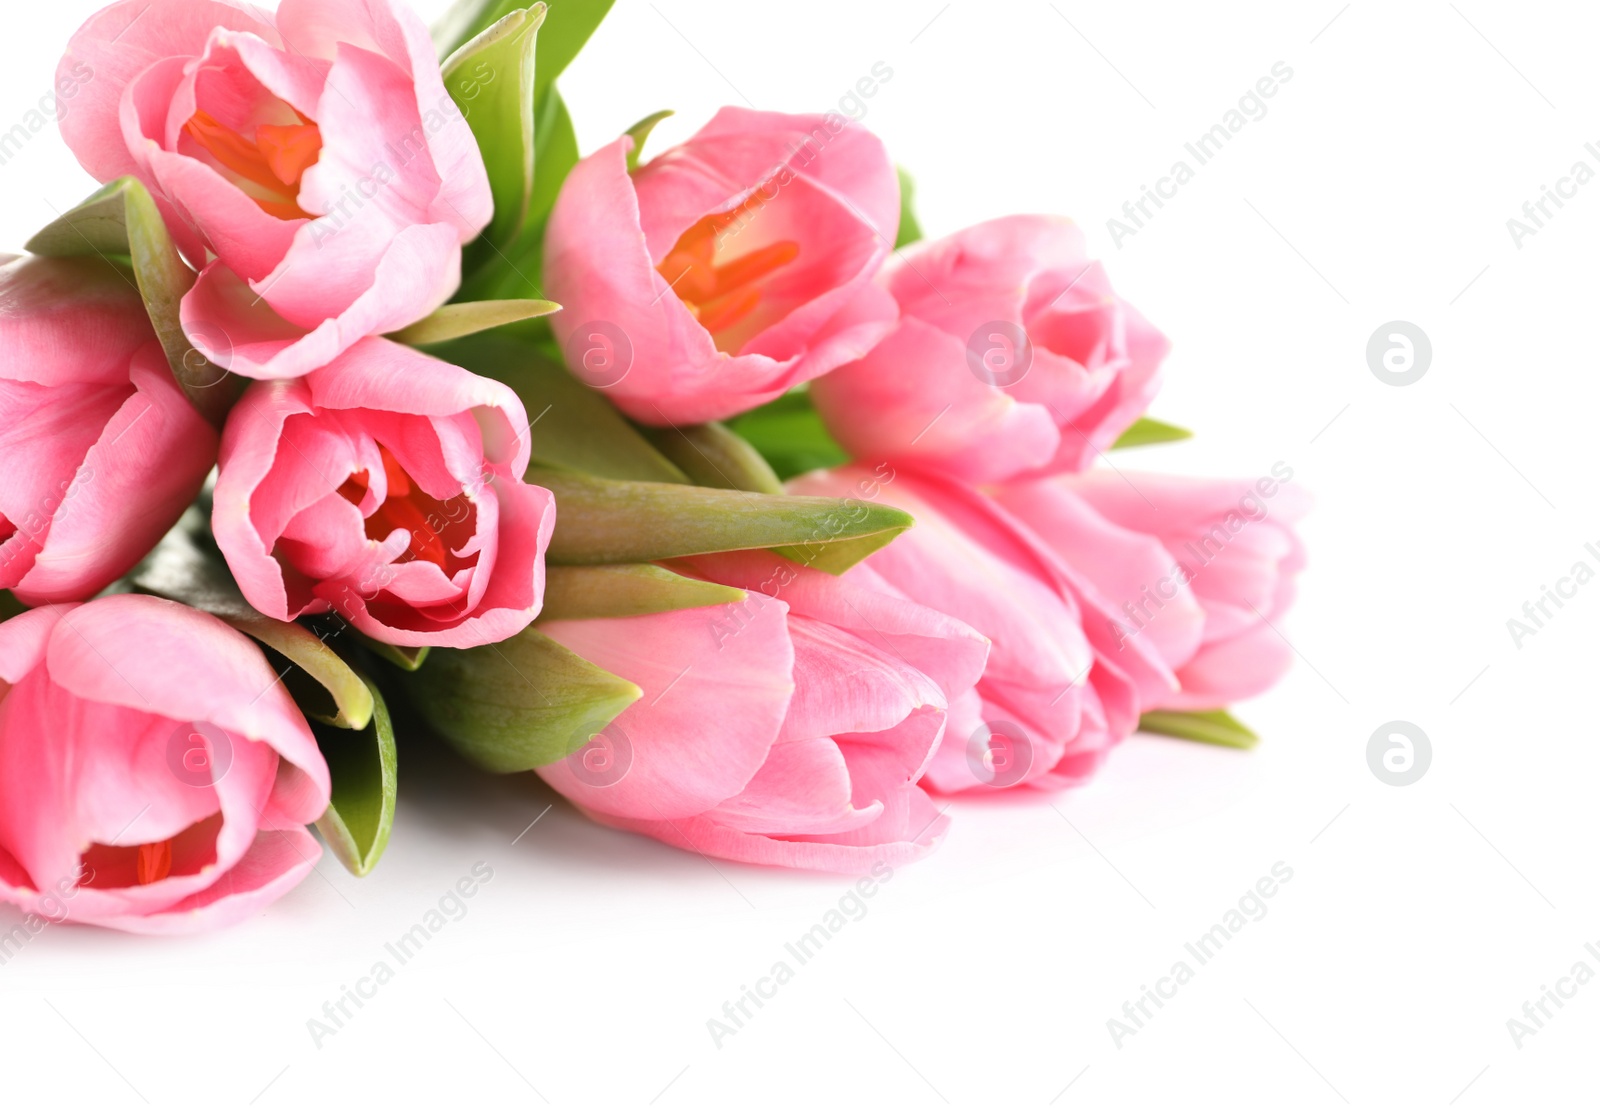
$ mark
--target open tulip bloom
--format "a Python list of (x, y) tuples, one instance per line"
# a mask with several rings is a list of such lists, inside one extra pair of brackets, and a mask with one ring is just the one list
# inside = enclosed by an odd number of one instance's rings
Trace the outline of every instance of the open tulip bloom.
[(1241, 748), (1257, 740), (1227, 709), (1272, 687), (1292, 661), (1279, 630), (1306, 556), (1294, 529), (1309, 501), (1281, 461), (1242, 481), (1130, 472), (1109, 453), (1190, 434), (1149, 416), (1169, 342), (1112, 284), (1079, 228), (1060, 216), (1010, 215), (925, 241), (889, 149), (855, 118), (730, 107), (646, 156), (661, 111), (580, 151), (555, 81), (611, 7), (609, 0), (554, 0), (562, 33), (540, 43), (546, 3), (463, 0), (432, 34), (402, 0), (283, 0), (274, 13), (231, 0), (119, 0), (92, 16), (64, 47), (57, 80), (62, 138), (100, 188), (0, 262), (0, 888), (33, 930), (66, 920), (152, 934), (192, 931), (247, 919), (296, 886), (327, 849), (357, 876), (377, 866), (390, 839), (401, 750), (442, 743), (487, 773), (536, 776), (597, 824), (733, 862), (869, 875), (925, 856), (961, 827), (960, 796), (1082, 787), (1137, 729)]

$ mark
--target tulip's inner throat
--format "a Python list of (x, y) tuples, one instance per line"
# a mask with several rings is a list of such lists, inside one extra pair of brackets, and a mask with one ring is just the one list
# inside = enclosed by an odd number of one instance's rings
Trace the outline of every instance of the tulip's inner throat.
[[(412, 536), (408, 549), (394, 561), (402, 563), (420, 559), (434, 563), (447, 575), (476, 561), (474, 556), (464, 560), (452, 552), (464, 546), (474, 530), (476, 509), (465, 494), (443, 501), (430, 496), (413, 481), (387, 447), (378, 444), (386, 481), (386, 499), (365, 519), (365, 533), (369, 539), (381, 542), (398, 529), (406, 530)], [(353, 474), (340, 486), (339, 493), (358, 508), (370, 490), (370, 475), (364, 470)]]
[(237, 185), (267, 213), (282, 219), (312, 218), (297, 203), (300, 182), (305, 171), (318, 161), (323, 140), (317, 125), (296, 113), (301, 123), (285, 125), (265, 124), (256, 127), (253, 137), (247, 137), (227, 127), (203, 110), (197, 110), (184, 126), (184, 132), (234, 177)]
[(748, 204), (732, 212), (705, 217), (683, 234), (657, 269), (700, 324), (712, 335), (719, 349), (729, 352), (723, 344), (727, 331), (748, 318), (761, 304), (763, 293), (762, 283), (798, 257), (801, 247), (794, 240), (781, 240), (755, 249), (719, 265), (715, 259), (725, 233), (737, 223), (750, 218), (753, 208)]
[(136, 888), (161, 882), (169, 877), (193, 875), (217, 861), (216, 842), (224, 820), (219, 811), (169, 838), (128, 846), (92, 843), (80, 858), (81, 872), (79, 884), (87, 889)]

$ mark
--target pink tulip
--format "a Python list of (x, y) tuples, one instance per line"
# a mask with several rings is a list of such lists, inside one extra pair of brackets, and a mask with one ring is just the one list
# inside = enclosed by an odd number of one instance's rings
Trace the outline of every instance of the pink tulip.
[(528, 422), (522, 404), (509, 388), (382, 338), (366, 339), (330, 364), (298, 380), (255, 383), (233, 409), (224, 430), (213, 516), (215, 538), (245, 596), (260, 611), (282, 621), (333, 610), (373, 639), (396, 645), (465, 647), (500, 641), (525, 628), (542, 607), (545, 553), (556, 519), (551, 492), (520, 480), (529, 460)]
[(0, 583), (30, 605), (88, 598), (124, 573), (150, 550), (198, 492), (217, 454), (217, 436), (178, 388), (131, 277), (99, 259), (4, 258), (0, 270), (0, 434)]
[(746, 862), (858, 873), (919, 858), (940, 843), (948, 823), (917, 784), (945, 729), (947, 698), (964, 694), (982, 671), (987, 646), (983, 638), (954, 619), (905, 600), (863, 568), (837, 578), (764, 554), (747, 553), (694, 559), (686, 570), (749, 591), (744, 603), (626, 618), (551, 622), (540, 629), (585, 658), (639, 685), (644, 695), (578, 753), (538, 773), (596, 820), (708, 855)]
[(941, 240), (915, 244), (887, 265), (879, 279), (899, 303), (901, 319), (892, 333), (863, 358), (837, 370), (813, 386), (814, 401), (833, 435), (857, 458), (886, 461), (977, 483), (1084, 468), (1144, 412), (1157, 388), (1156, 375), (1169, 344), (1137, 311), (1114, 294), (1100, 264), (1087, 258), (1082, 233), (1068, 220), (1042, 216), (1012, 216), (983, 223)]
[(927, 774), (927, 784), (942, 792), (1029, 785), (1050, 789), (1078, 784), (1093, 774), (1110, 750), (1136, 728), (1141, 704), (1171, 689), (1175, 681), (1149, 643), (1135, 639), (1120, 651), (1111, 626), (1110, 607), (1093, 586), (992, 499), (960, 483), (880, 467), (875, 477), (858, 468), (813, 473), (791, 484), (793, 492), (810, 495), (873, 496), (913, 514), (917, 524), (864, 563), (911, 600), (952, 615), (988, 637), (994, 645), (984, 675), (970, 695), (952, 701), (950, 728)]
[(260, 651), (248, 639), (213, 617), (155, 597), (116, 595), (82, 604), (40, 607), (0, 624), (0, 897), (47, 921), (71, 920), (135, 932), (184, 933), (237, 922), (281, 896), (307, 875), (322, 851), (303, 826), (323, 815), (330, 797), (329, 772), (303, 717)]
[(61, 81), (84, 79), (60, 119), (64, 139), (86, 169), (101, 182), (132, 174), (150, 188), (185, 254), (203, 273), (180, 307), (184, 329), (195, 346), (215, 363), (246, 377), (297, 377), (330, 360), (362, 338), (414, 323), (445, 302), (460, 283), (460, 246), (477, 236), (493, 212), (486, 170), (470, 129), (445, 90), (427, 29), (402, 0), (284, 0), (273, 17), (252, 4), (207, 0), (120, 0), (91, 17), (74, 36), (57, 74)]
[(787, 115), (726, 107), (693, 137), (630, 173), (626, 161), (634, 140), (624, 136), (580, 162), (564, 184), (548, 226), (545, 265), (546, 292), (567, 309), (550, 321), (574, 374), (607, 393), (631, 417), (649, 424), (678, 424), (725, 418), (765, 402), (866, 352), (888, 329), (895, 314), (891, 299), (870, 282), (892, 247), (899, 220), (898, 177), (879, 139), (840, 116)]
[(1294, 471), (1281, 462), (1259, 481), (1230, 481), (1135, 473), (1120, 475), (1098, 470), (1067, 478), (1000, 490), (996, 497), (1115, 601), (1117, 637), (1125, 643), (1147, 639), (1175, 672), (1181, 688), (1146, 704), (1146, 708), (1209, 710), (1258, 695), (1280, 680), (1292, 661), (1293, 649), (1275, 626), (1293, 601), (1296, 575), (1305, 564), (1304, 547), (1292, 528), (1309, 508), (1309, 497), (1290, 483)]

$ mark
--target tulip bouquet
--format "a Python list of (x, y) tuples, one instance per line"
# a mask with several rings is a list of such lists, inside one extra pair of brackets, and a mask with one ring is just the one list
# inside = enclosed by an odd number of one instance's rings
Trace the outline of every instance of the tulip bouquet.
[(305, 877), (325, 845), (357, 875), (377, 865), (394, 823), (398, 745), (442, 741), (492, 773), (535, 772), (594, 820), (720, 859), (856, 873), (920, 858), (944, 838), (950, 819), (933, 794), (1078, 785), (1137, 727), (1239, 746), (1254, 739), (1224, 708), (1273, 684), (1290, 660), (1275, 627), (1303, 557), (1291, 526), (1303, 507), (1287, 466), (1250, 483), (1123, 474), (1106, 453), (1188, 434), (1145, 416), (1168, 344), (1112, 287), (1069, 221), (1016, 215), (922, 242), (905, 178), (876, 137), (848, 117), (723, 109), (679, 147), (641, 155), (659, 113), (583, 157), (556, 80), (607, 12), (611, 0), (463, 0), (432, 34), (401, 0), (283, 0), (274, 14), (235, 0), (118, 0), (87, 20), (58, 67), (57, 112), (64, 141), (102, 187), (0, 264), (0, 896), (30, 915), (161, 934), (217, 926), (251, 914)]

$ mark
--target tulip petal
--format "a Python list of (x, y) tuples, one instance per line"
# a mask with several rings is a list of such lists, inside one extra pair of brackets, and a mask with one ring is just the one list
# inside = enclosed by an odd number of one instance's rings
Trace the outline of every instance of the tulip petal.
[[(148, 712), (156, 704), (169, 719), (209, 721), (234, 734), (265, 743), (310, 776), (324, 799), (329, 790), (326, 768), (304, 718), (260, 651), (249, 640), (214, 617), (163, 599), (130, 594), (105, 597), (72, 612), (70, 627), (55, 630), (46, 655), (51, 678), (69, 692), (84, 699)], [(196, 643), (205, 643), (205, 682), (194, 681), (192, 659)], [(125, 633), (131, 625), (141, 629), (136, 637)]]
[(1084, 575), (1115, 606), (1113, 616), (1124, 635), (1146, 635), (1169, 667), (1176, 669), (1193, 657), (1200, 644), (1207, 617), (1175, 560), (1155, 538), (1110, 523), (1062, 482), (1041, 481), (1001, 487), (994, 494), (1000, 505), (1020, 518), (1042, 541)]
[(791, 677), (794, 656), (783, 603), (753, 593), (741, 604), (611, 620), (553, 621), (539, 629), (594, 664), (639, 686), (645, 694), (613, 722), (631, 745), (631, 764), (622, 779), (606, 785), (590, 784), (572, 759), (538, 769), (541, 776), (585, 809), (645, 820), (678, 820), (698, 814), (740, 793), (757, 773), (778, 737), (795, 686)]
[(215, 459), (217, 436), (174, 383), (160, 345), (153, 340), (134, 357), (130, 372), (136, 391), (106, 424), (98, 442), (87, 453), (67, 499), (54, 517), (31, 569), (13, 589), (26, 603), (85, 599), (134, 566), (175, 522), (198, 492)]
[(259, 832), (248, 852), (212, 885), (159, 912), (96, 918), (95, 923), (133, 933), (157, 935), (184, 935), (236, 924), (285, 895), (308, 875), (323, 852), (320, 843), (302, 828)]
[(120, 0), (96, 12), (74, 35), (57, 70), (58, 116), (64, 140), (86, 170), (99, 181), (109, 181), (136, 169), (122, 137), (118, 111), (125, 86), (147, 67), (168, 56), (199, 56), (215, 26), (250, 32), (273, 44), (279, 41), (276, 31), (245, 3), (233, 3), (226, 0)]
[[(441, 184), (431, 202), (429, 222), (449, 222), (460, 244), (472, 240), (488, 223), (492, 215), (492, 197), (483, 160), (472, 132), (445, 90), (434, 45), (426, 27), (408, 5), (398, 0), (283, 0), (275, 17), (285, 39), (310, 56), (335, 59), (342, 44), (381, 54), (411, 78), (410, 102), (425, 130), (404, 137), (413, 146), (425, 137), (429, 158)], [(359, 168), (369, 174), (373, 163)]]

